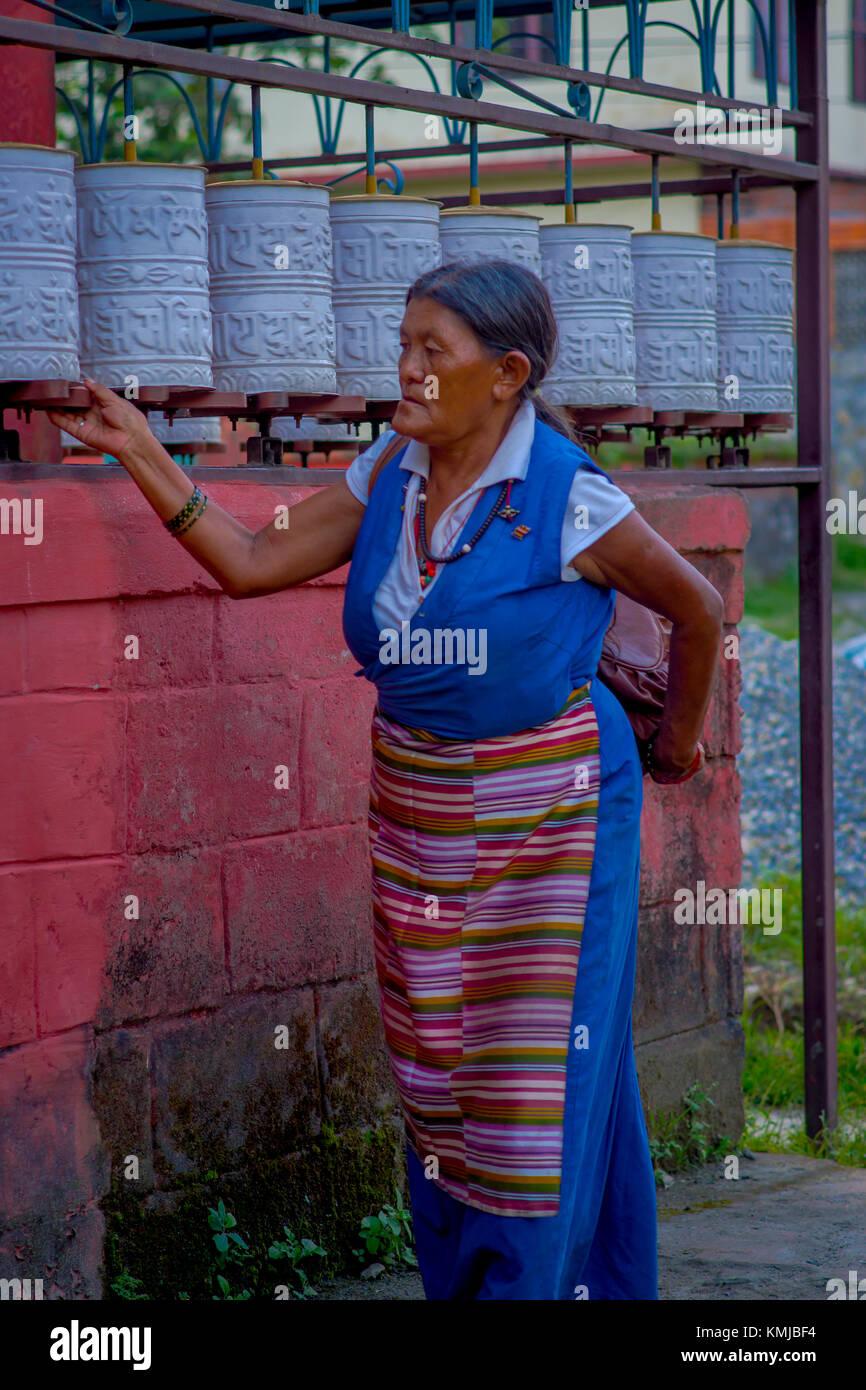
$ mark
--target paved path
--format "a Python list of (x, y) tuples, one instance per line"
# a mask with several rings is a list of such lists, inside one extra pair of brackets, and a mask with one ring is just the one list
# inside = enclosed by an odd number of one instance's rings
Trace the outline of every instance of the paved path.
[[(659, 1225), (659, 1295), (662, 1300), (827, 1301), (827, 1281), (835, 1277), (848, 1284), (850, 1270), (866, 1282), (866, 1170), (793, 1155), (760, 1153), (739, 1160), (739, 1179), (725, 1179), (722, 1165), (713, 1164), (677, 1177), (669, 1188), (658, 1191)], [(346, 1279), (320, 1286), (320, 1299), (424, 1300), (420, 1276), (410, 1273), (369, 1281)]]

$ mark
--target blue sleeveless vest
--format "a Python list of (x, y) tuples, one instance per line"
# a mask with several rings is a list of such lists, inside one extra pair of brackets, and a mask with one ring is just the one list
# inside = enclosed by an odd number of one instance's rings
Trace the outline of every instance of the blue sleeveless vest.
[[(387, 718), (448, 740), (472, 740), (510, 734), (548, 722), (560, 712), (572, 691), (595, 676), (603, 640), (613, 614), (616, 593), (585, 580), (563, 582), (560, 561), (561, 529), (576, 466), (604, 474), (584, 451), (537, 418), (526, 478), (512, 483), (511, 504), (520, 514), (510, 522), (496, 516), (470, 554), (442, 568), (431, 591), (399, 633), (380, 632), (373, 615), (373, 599), (398, 546), (407, 473), (398, 467), (406, 449), (401, 449), (383, 468), (374, 485), (355, 544), (345, 595), (343, 629), (347, 646), (362, 668), (355, 673), (377, 684), (379, 706)], [(496, 501), (502, 485), (497, 481), (480, 494), (454, 548), (471, 539)], [(522, 540), (512, 534), (518, 525), (531, 528)]]

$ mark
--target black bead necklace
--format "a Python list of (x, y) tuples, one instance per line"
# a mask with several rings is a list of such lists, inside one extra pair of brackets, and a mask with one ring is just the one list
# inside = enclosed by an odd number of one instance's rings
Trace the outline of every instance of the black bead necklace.
[[(489, 527), (500, 509), (510, 496), (512, 480), (506, 480), (489, 514), (470, 541), (448, 555), (436, 556), (431, 553), (427, 545), (425, 512), (426, 494), (423, 489), (418, 493), (415, 523), (416, 538), (425, 561), (418, 559), (422, 585), (429, 584), (434, 576), (436, 565), (451, 563), (470, 553)], [(506, 511), (511, 510), (506, 506)]]

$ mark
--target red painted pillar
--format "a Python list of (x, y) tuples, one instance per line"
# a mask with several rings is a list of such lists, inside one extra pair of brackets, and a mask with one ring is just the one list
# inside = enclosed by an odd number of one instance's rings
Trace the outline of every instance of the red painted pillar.
[[(52, 51), (17, 45), (1, 45), (0, 50), (0, 141), (55, 146), (55, 129), (54, 55)], [(60, 433), (40, 411), (33, 414), (29, 426), (12, 411), (5, 415), (5, 427), (20, 431), (21, 458), (44, 462), (61, 462)], [(52, 15), (23, 0), (4, 0), (4, 9), (8, 17), (53, 23)]]

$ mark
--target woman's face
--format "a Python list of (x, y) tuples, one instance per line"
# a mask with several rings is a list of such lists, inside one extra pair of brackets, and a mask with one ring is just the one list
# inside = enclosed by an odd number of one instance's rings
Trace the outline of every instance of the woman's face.
[(460, 316), (431, 298), (421, 297), (409, 301), (401, 324), (399, 374), (402, 397), (391, 421), (392, 428), (430, 445), (445, 444), (461, 438), (488, 421), (497, 404), (511, 408), (530, 371), (529, 359), (517, 349), (493, 358)]

